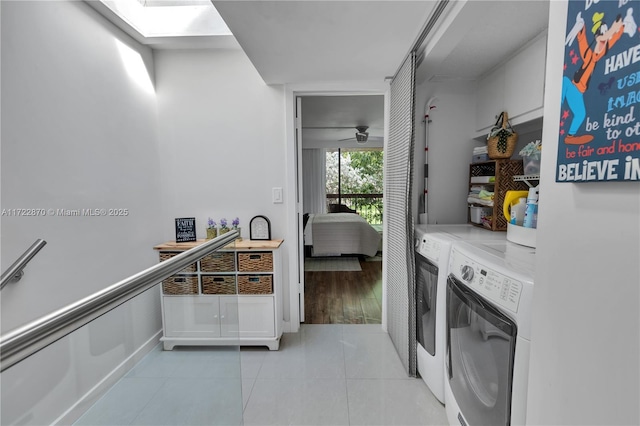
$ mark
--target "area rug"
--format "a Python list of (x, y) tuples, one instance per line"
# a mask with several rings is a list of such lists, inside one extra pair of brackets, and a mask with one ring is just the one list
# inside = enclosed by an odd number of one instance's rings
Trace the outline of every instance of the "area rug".
[(357, 257), (321, 257), (317, 258), (305, 258), (305, 271), (362, 271), (361, 267)]

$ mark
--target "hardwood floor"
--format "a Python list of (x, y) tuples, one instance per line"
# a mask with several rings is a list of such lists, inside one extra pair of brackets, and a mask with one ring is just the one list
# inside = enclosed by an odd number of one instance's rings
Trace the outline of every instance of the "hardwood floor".
[(381, 324), (382, 261), (366, 261), (360, 258), (361, 271), (356, 272), (340, 271), (305, 271), (305, 324)]

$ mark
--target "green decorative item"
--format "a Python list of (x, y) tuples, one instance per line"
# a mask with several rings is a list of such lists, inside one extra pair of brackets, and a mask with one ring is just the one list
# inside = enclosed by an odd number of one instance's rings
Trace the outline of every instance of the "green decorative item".
[(225, 217), (220, 220), (220, 233), (221, 235), (226, 233), (230, 231), (230, 230), (228, 227), (228, 223)]
[(238, 235), (237, 240), (241, 241), (242, 240), (241, 233), (241, 229), (239, 226), (240, 222), (238, 217), (236, 217), (232, 222), (232, 227), (233, 229), (238, 231), (239, 237)]
[(207, 235), (206, 239), (212, 239), (217, 237), (217, 225), (215, 221), (213, 221), (209, 216), (207, 223), (206, 235)]

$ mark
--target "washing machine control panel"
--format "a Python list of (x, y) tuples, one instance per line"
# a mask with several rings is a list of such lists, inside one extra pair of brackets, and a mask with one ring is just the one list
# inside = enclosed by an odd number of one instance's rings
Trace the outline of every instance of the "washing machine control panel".
[(457, 279), (461, 281), (476, 293), (503, 307), (508, 309), (513, 312), (517, 313), (523, 286), (522, 282), (512, 278), (507, 275), (490, 268), (453, 249), (451, 256), (450, 263), (450, 271)]
[(437, 264), (440, 260), (441, 246), (441, 242), (436, 240), (431, 239), (427, 237), (423, 237), (422, 241), (419, 248), (419, 253), (428, 259), (432, 261)]

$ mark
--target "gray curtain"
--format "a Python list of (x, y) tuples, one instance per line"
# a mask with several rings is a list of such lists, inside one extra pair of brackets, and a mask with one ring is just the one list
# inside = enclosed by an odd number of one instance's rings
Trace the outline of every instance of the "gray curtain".
[(302, 149), (302, 156), (303, 184), (303, 205), (304, 213), (314, 213), (321, 214), (326, 213), (326, 172), (325, 168), (326, 160), (326, 149)]
[(415, 102), (415, 80), (416, 54), (412, 52), (406, 59), (391, 83), (390, 90), (390, 115), (388, 148), (385, 153), (385, 186), (384, 191), (388, 231), (387, 242), (388, 246), (386, 264), (388, 331), (409, 376), (416, 376), (416, 329), (415, 282), (415, 261), (413, 253), (413, 226), (414, 222), (411, 211), (413, 172)]

